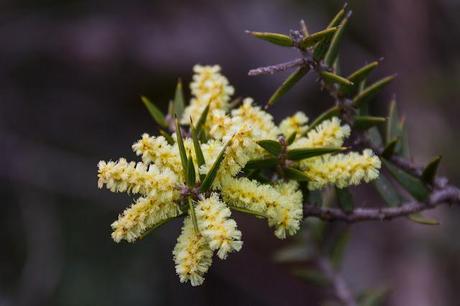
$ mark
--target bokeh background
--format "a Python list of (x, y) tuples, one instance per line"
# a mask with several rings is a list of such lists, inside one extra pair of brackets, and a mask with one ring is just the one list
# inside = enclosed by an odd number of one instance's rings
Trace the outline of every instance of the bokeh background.
[[(295, 278), (285, 266), (273, 261), (274, 252), (292, 241), (277, 241), (264, 222), (236, 215), (246, 241), (243, 250), (226, 261), (215, 261), (203, 286), (196, 288), (180, 284), (174, 272), (171, 252), (180, 229), (178, 222), (166, 225), (136, 244), (115, 244), (110, 238), (110, 224), (131, 200), (129, 196), (97, 190), (96, 164), (100, 159), (135, 158), (129, 147), (145, 131), (154, 133), (155, 125), (139, 100), (139, 94), (147, 95), (164, 109), (172, 96), (178, 76), (188, 83), (194, 63), (220, 64), (239, 96), (251, 96), (263, 104), (286, 75), (247, 77), (249, 68), (290, 60), (297, 55), (293, 50), (276, 47), (244, 35), (245, 29), (284, 32), (297, 27), (300, 19), (305, 19), (311, 30), (320, 30), (342, 5), (342, 1), (246, 0), (221, 1), (87, 0), (1, 0), (0, 8), (0, 305), (304, 305), (317, 305), (328, 292)], [(456, 0), (352, 0), (353, 17), (341, 50), (342, 68), (346, 73), (367, 62), (385, 57), (376, 77), (395, 72), (400, 76), (373, 105), (377, 113), (385, 114), (390, 96), (395, 93), (409, 128), (412, 151), (419, 163), (427, 162), (434, 154), (443, 154), (441, 172), (460, 184), (460, 171), (458, 137), (460, 106), (460, 2)], [(442, 221), (439, 227), (426, 227), (403, 220), (386, 223), (354, 224), (352, 240), (346, 252), (343, 273), (356, 293), (370, 287), (391, 287), (386, 305), (459, 305), (460, 261), (460, 209), (447, 207), (428, 213)], [(325, 93), (321, 93), (312, 76), (298, 85), (272, 109), (277, 120), (300, 108), (313, 117), (332, 103)], [(378, 199), (366, 198), (362, 205)]]

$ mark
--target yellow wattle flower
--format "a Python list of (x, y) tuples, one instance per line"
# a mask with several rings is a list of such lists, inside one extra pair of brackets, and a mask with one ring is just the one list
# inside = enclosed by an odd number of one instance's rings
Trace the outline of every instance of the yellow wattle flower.
[(172, 201), (178, 198), (179, 195), (175, 188), (178, 183), (178, 179), (174, 172), (167, 168), (160, 170), (156, 165), (152, 164), (147, 166), (143, 163), (128, 162), (123, 157), (116, 162), (112, 161), (106, 162), (101, 160), (98, 165), (98, 187), (102, 188), (104, 185), (113, 192), (129, 192), (135, 194), (139, 193), (145, 195), (154, 195), (162, 201)]
[(299, 111), (293, 115), (288, 117), (281, 121), (279, 128), (282, 133), (285, 137), (289, 137), (292, 133), (296, 132), (296, 137), (299, 137), (305, 133), (308, 128), (307, 123), (309, 119), (308, 118), (305, 114), (305, 113)]
[(329, 184), (332, 184), (340, 188), (346, 187), (350, 185), (357, 185), (363, 182), (368, 182), (377, 178), (379, 174), (379, 170), (381, 166), (381, 160), (369, 149), (365, 149), (362, 154), (356, 152), (352, 152), (345, 154), (330, 155), (319, 158), (315, 158), (307, 161), (306, 166), (305, 173), (310, 179), (308, 186), (310, 190), (319, 189)]
[(230, 252), (237, 251), (241, 249), (243, 243), (241, 240), (241, 233), (237, 228), (236, 222), (230, 218), (231, 212), (229, 208), (221, 201), (216, 193), (212, 193), (211, 196), (202, 200), (198, 201), (195, 209), (200, 233), (205, 237), (210, 246), (211, 250), (217, 250), (218, 258), (225, 259)]
[(223, 180), (221, 192), (224, 200), (236, 206), (267, 216), (269, 225), (275, 227), (275, 234), (278, 238), (283, 239), (288, 235), (292, 235), (296, 233), (299, 228), (303, 213), (302, 208), (302, 193), (298, 190), (298, 186), (295, 182), (281, 183), (274, 186), (263, 184), (247, 178), (237, 178), (227, 177)]
[(336, 117), (331, 118), (322, 122), (315, 128), (308, 132), (307, 136), (299, 138), (291, 145), (291, 148), (304, 148), (327, 147), (339, 147), (343, 145), (344, 139), (350, 135), (350, 127), (347, 125), (341, 125), (341, 121)]
[(162, 202), (158, 200), (156, 196), (150, 196), (140, 198), (120, 215), (117, 221), (113, 222), (111, 226), (113, 230), (112, 237), (115, 242), (119, 242), (124, 239), (129, 242), (133, 242), (143, 235), (147, 230), (164, 220), (177, 216), (180, 212), (179, 208), (175, 203), (169, 202)]
[(184, 220), (184, 224), (180, 235), (177, 240), (177, 243), (173, 251), (173, 257), (175, 264), (176, 270), (181, 282), (185, 282), (190, 281), (192, 286), (197, 286), (202, 284), (204, 280), (204, 275), (208, 270), (212, 263), (212, 252), (206, 239), (200, 234), (195, 232), (191, 217), (186, 217)]

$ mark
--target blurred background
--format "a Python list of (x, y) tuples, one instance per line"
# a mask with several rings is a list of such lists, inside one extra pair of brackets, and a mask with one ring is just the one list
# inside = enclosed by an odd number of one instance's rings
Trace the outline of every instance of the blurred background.
[[(130, 196), (97, 190), (97, 161), (121, 158), (135, 159), (130, 146), (144, 132), (155, 133), (156, 128), (140, 101), (139, 94), (147, 95), (165, 110), (179, 76), (188, 83), (194, 63), (220, 64), (239, 96), (251, 96), (263, 104), (287, 74), (247, 77), (249, 68), (291, 60), (297, 56), (294, 50), (279, 48), (247, 36), (243, 30), (283, 32), (297, 28), (299, 19), (305, 19), (311, 31), (320, 30), (342, 5), (342, 1), (260, 0), (206, 1), (102, 0), (1, 0), (0, 8), (0, 306), (23, 305), (316, 305), (331, 292), (294, 278), (287, 267), (272, 260), (275, 251), (293, 242), (277, 240), (264, 222), (236, 215), (245, 243), (243, 250), (224, 261), (215, 260), (204, 285), (198, 288), (180, 284), (175, 274), (171, 253), (180, 229), (179, 222), (170, 223), (135, 244), (115, 244), (110, 238), (110, 224), (131, 201)], [(398, 77), (373, 106), (378, 114), (385, 115), (391, 94), (397, 95), (401, 112), (406, 115), (415, 162), (424, 163), (437, 154), (443, 155), (441, 172), (458, 185), (460, 181), (458, 137), (460, 106), (460, 2), (456, 0), (351, 0), (353, 15), (341, 52), (342, 69), (345, 73), (380, 57), (385, 58), (375, 78), (397, 71)], [(460, 261), (460, 209), (446, 207), (428, 213), (442, 221), (440, 226), (426, 227), (403, 220), (384, 223), (354, 224), (352, 240), (346, 252), (343, 273), (356, 294), (369, 287), (391, 287), (386, 305), (459, 305)], [(271, 109), (278, 120), (300, 108), (312, 118), (331, 104), (327, 94), (320, 92), (314, 78), (308, 77)], [(361, 204), (379, 200), (368, 197)]]

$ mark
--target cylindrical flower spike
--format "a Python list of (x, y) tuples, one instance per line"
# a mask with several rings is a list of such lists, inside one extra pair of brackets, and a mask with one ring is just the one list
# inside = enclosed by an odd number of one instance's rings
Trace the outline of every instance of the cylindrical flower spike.
[(118, 220), (112, 223), (113, 232), (112, 237), (114, 241), (119, 242), (124, 239), (129, 242), (133, 242), (143, 235), (145, 231), (162, 221), (176, 216), (180, 213), (180, 209), (176, 204), (172, 203), (158, 201), (156, 197), (153, 196), (145, 198), (141, 197), (130, 207), (125, 210), (122, 215), (120, 215)]
[(160, 202), (171, 202), (178, 198), (179, 194), (176, 188), (178, 181), (177, 176), (169, 169), (160, 170), (157, 166), (153, 165), (148, 166), (142, 163), (128, 162), (122, 158), (118, 162), (108, 161), (110, 162), (100, 161), (98, 165), (99, 169), (98, 176), (98, 187), (102, 188), (104, 185), (113, 192), (128, 192), (136, 194), (149, 195), (156, 196)]
[(339, 147), (343, 145), (344, 139), (350, 135), (350, 127), (347, 125), (341, 125), (341, 121), (336, 117), (324, 121), (315, 128), (309, 132), (306, 137), (302, 137), (297, 140), (292, 144), (291, 148), (304, 148), (327, 147)]
[(292, 116), (290, 116), (286, 118), (280, 123), (279, 128), (285, 137), (289, 137), (294, 132), (299, 136), (304, 134), (308, 128), (307, 124), (308, 120), (308, 118), (305, 114), (305, 113), (299, 111)]
[(364, 181), (364, 182), (368, 182), (377, 178), (379, 174), (379, 170), (381, 166), (381, 160), (369, 149), (365, 149), (362, 154), (354, 152), (343, 154), (332, 155), (311, 159), (306, 165), (305, 173), (310, 179), (308, 186), (310, 190), (319, 189), (329, 184), (333, 184), (340, 188), (346, 187), (350, 185), (357, 185)]
[(196, 207), (196, 215), (200, 232), (207, 240), (211, 249), (217, 251), (218, 258), (225, 259), (230, 252), (237, 251), (241, 249), (243, 243), (241, 240), (241, 233), (237, 228), (236, 222), (232, 219), (230, 219), (231, 213), (230, 209), (221, 201), (216, 193), (212, 193), (210, 197), (204, 199), (199, 201)]
[(190, 281), (192, 286), (197, 286), (202, 284), (204, 280), (204, 275), (208, 270), (212, 263), (212, 252), (207, 241), (201, 234), (196, 232), (194, 228), (193, 223), (190, 217), (186, 217), (184, 221), (181, 234), (177, 239), (177, 243), (173, 251), (173, 258), (176, 266), (176, 270), (181, 282), (185, 282)]

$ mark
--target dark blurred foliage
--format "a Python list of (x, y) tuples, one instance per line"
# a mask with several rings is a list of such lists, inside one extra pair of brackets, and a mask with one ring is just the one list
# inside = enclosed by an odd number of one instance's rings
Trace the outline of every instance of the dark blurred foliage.
[[(339, 1), (238, 0), (228, 1), (165, 1), (3, 0), (0, 4), (0, 185), (1, 198), (0, 229), (0, 305), (317, 305), (326, 292), (293, 277), (285, 266), (272, 262), (273, 252), (290, 241), (277, 241), (263, 221), (237, 216), (245, 241), (244, 249), (223, 262), (216, 260), (203, 286), (199, 288), (181, 285), (175, 275), (171, 252), (179, 231), (179, 223), (168, 224), (136, 244), (114, 244), (110, 238), (110, 224), (131, 200), (128, 196), (96, 190), (96, 164), (100, 159), (135, 158), (129, 147), (145, 130), (154, 134), (155, 126), (139, 100), (140, 93), (149, 96), (164, 108), (172, 96), (177, 76), (188, 82), (194, 63), (220, 64), (240, 96), (252, 96), (262, 104), (286, 75), (249, 78), (246, 73), (250, 68), (289, 60), (296, 56), (295, 51), (275, 47), (244, 35), (245, 29), (286, 32), (304, 18), (312, 30), (319, 30), (343, 3)], [(455, 0), (352, 0), (353, 16), (342, 51), (341, 62), (345, 72), (382, 56), (386, 57), (377, 76), (398, 71), (399, 78), (373, 106), (377, 113), (385, 114), (391, 94), (395, 93), (408, 123), (414, 155), (421, 164), (437, 153), (444, 155), (441, 172), (460, 184), (458, 135), (460, 106), (460, 3)], [(353, 238), (345, 257), (344, 274), (356, 292), (369, 287), (392, 287), (387, 305), (458, 305), (460, 276), (459, 209), (446, 208), (432, 213), (443, 222), (440, 227), (425, 227), (403, 220), (382, 224), (371, 223), (354, 225)], [(301, 108), (312, 118), (332, 102), (310, 76), (272, 108), (277, 119)], [(363, 199), (363, 206), (377, 199), (370, 196)]]

